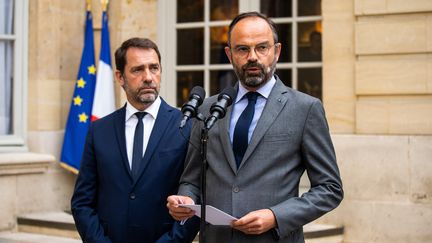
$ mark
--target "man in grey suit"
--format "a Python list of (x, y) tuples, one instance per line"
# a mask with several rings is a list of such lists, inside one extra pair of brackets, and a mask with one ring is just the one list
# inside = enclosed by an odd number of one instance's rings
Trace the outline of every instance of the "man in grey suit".
[[(342, 184), (329, 131), (322, 104), (319, 100), (285, 86), (274, 73), (281, 49), (274, 23), (266, 17), (256, 12), (242, 13), (230, 23), (228, 45), (225, 50), (239, 80), (235, 87), (237, 94), (232, 107), (228, 108), (226, 117), (218, 121), (209, 132), (207, 158), (208, 162), (207, 177), (207, 204), (220, 209), (238, 218), (230, 227), (206, 225), (207, 242), (304, 242), (302, 226), (314, 220), (338, 206), (343, 197)], [(177, 204), (184, 203), (200, 203), (200, 168), (202, 160), (199, 149), (195, 146), (189, 146), (185, 168), (180, 182), (179, 195), (168, 196), (167, 205), (171, 215), (177, 220), (184, 220), (192, 216), (194, 212)], [(310, 180), (311, 189), (299, 197), (299, 181), (305, 170)], [(191, 137), (192, 144), (199, 144), (202, 122), (195, 121)], [(210, 105), (216, 101), (217, 97), (210, 97), (205, 101), (200, 110), (207, 116)]]

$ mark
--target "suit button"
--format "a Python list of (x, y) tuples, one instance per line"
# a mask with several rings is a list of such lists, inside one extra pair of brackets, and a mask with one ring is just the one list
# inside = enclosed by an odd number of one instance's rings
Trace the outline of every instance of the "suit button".
[(237, 193), (241, 190), (237, 187), (234, 187), (233, 190), (233, 192)]
[(130, 194), (130, 199), (133, 200), (136, 198), (136, 195), (133, 193)]

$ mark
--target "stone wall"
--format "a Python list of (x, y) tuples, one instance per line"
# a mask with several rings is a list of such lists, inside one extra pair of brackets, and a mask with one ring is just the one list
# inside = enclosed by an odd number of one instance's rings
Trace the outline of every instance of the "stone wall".
[(345, 194), (344, 200), (337, 209), (317, 221), (319, 222), (336, 224), (345, 226), (344, 243), (393, 243), (398, 242), (411, 243), (432, 241), (432, 234), (430, 227), (432, 220), (432, 136), (387, 136), (365, 135), (334, 135), (333, 140), (336, 149), (339, 167), (341, 172)]
[(354, 27), (355, 17), (353, 14), (354, 4), (352, 0), (341, 1), (339, 0), (322, 0), (323, 28), (322, 42), (323, 48), (323, 101), (331, 130), (334, 133), (340, 133), (351, 134), (356, 132), (355, 121), (356, 117), (355, 114), (356, 101), (355, 88), (355, 74), (354, 69), (355, 65), (354, 42)]
[[(345, 226), (345, 242), (430, 242), (432, 238), (429, 228), (432, 216), (432, 103), (432, 0), (322, 0), (323, 18), (323, 100), (333, 136), (346, 195), (340, 207), (320, 220), (321, 222), (341, 224)], [(0, 170), (0, 188), (3, 193), (0, 205), (0, 230), (15, 228), (15, 215), (35, 211), (68, 209), (75, 176), (58, 166), (64, 128), (67, 117), (83, 44), (84, 15), (85, 1), (29, 0), (30, 10), (29, 36), (28, 119), (28, 146), (32, 152), (50, 154), (50, 158), (38, 155), (29, 155), (40, 158), (39, 169), (10, 174), (11, 169), (3, 168), (21, 169), (2, 163)], [(158, 33), (157, 0), (130, 0), (126, 1), (112, 1), (109, 9), (112, 52), (125, 39), (135, 36), (144, 36), (156, 40)], [(98, 56), (101, 23), (100, 16), (101, 10), (99, 0), (93, 0), (96, 60)], [(121, 106), (126, 99), (117, 84), (117, 105)], [(393, 134), (406, 134), (406, 136), (393, 136)]]
[(347, 1), (325, 0), (321, 3), (323, 8), (324, 88), (324, 100), (332, 131), (336, 133), (379, 134), (432, 134), (432, 1), (424, 0), (407, 1), (397, 0), (357, 0)]
[(340, 207), (318, 221), (345, 225), (344, 242), (368, 243), (373, 242), (432, 242), (432, 234), (429, 226), (432, 222), (432, 50), (432, 0), (352, 0), (348, 1), (322, 0), (323, 20), (323, 79), (324, 103), (332, 133), (345, 135), (333, 135), (334, 142), (345, 190), (345, 198)]

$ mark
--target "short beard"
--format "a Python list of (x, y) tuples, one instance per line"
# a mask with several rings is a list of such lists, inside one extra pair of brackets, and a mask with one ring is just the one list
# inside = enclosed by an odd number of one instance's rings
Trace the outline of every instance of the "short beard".
[[(125, 81), (123, 87), (124, 91), (128, 94), (126, 95), (131, 95), (131, 98), (138, 103), (140, 103), (146, 106), (152, 104), (157, 98), (159, 94), (157, 89), (151, 85), (147, 85), (147, 87), (155, 88), (154, 89), (155, 93), (151, 94), (150, 93), (142, 94), (141, 96), (139, 88), (138, 90), (131, 90), (128, 84), (126, 77), (123, 77)], [(145, 87), (140, 87), (143, 88)]]
[[(266, 67), (263, 65), (257, 62), (249, 62), (239, 68), (238, 66), (234, 64), (234, 70), (241, 83), (246, 87), (253, 88), (259, 88), (261, 87), (270, 80), (274, 73), (276, 68), (277, 59), (275, 58), (270, 66)], [(250, 76), (246, 74), (246, 69), (251, 67), (255, 67), (260, 69), (262, 71), (257, 75)]]
[(157, 92), (155, 95), (154, 93), (154, 97), (155, 98), (147, 96), (150, 94), (144, 94), (146, 95), (142, 96), (138, 94), (135, 98), (135, 100), (139, 101), (143, 104), (151, 104), (155, 101), (158, 96)]

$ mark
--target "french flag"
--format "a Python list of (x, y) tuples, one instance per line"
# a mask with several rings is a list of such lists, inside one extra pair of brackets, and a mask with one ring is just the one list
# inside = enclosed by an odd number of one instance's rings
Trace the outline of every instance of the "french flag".
[(104, 9), (102, 19), (102, 29), (101, 44), (100, 59), (98, 64), (98, 68), (96, 80), (96, 84), (93, 103), (91, 120), (93, 121), (103, 117), (111, 113), (115, 110), (115, 104), (114, 87), (113, 72), (111, 62), (110, 42), (108, 24), (108, 16), (106, 11)]

